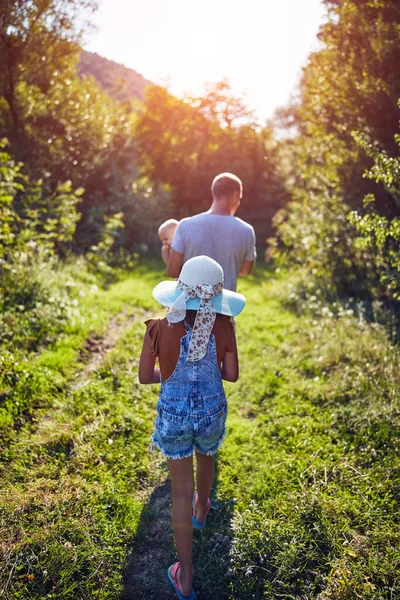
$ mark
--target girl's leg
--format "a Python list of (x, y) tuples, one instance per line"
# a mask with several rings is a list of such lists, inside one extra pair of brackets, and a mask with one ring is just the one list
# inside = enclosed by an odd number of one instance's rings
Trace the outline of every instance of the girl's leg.
[(192, 543), (193, 539), (192, 516), (192, 500), (194, 492), (193, 461), (193, 457), (181, 459), (168, 459), (172, 485), (172, 519), (176, 545), (180, 566), (176, 576), (183, 595), (190, 596), (192, 591), (192, 584), (194, 573), (192, 562)]
[(197, 467), (196, 472), (197, 493), (198, 495), (196, 507), (196, 518), (200, 523), (203, 522), (206, 517), (207, 507), (207, 501), (210, 495), (213, 478), (214, 468), (214, 457), (200, 453), (196, 450)]

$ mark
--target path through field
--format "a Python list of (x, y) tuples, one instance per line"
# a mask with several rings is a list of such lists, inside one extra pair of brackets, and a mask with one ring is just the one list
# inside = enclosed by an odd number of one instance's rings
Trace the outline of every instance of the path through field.
[[(260, 269), (258, 274), (240, 282), (239, 290), (246, 294), (248, 305), (236, 322), (241, 371), (239, 382), (225, 385), (229, 403), (228, 434), (217, 459), (211, 511), (205, 532), (195, 532), (194, 555), (198, 596), (201, 600), (277, 599), (320, 600), (347, 598), (381, 599), (399, 597), (398, 514), (395, 507), (399, 492), (398, 423), (398, 351), (390, 348), (383, 332), (358, 323), (349, 313), (334, 319), (324, 311), (314, 316), (292, 310), (285, 303), (291, 292), (285, 279)], [(20, 599), (37, 598), (109, 598), (125, 600), (172, 600), (176, 597), (166, 577), (166, 569), (175, 559), (170, 513), (170, 485), (165, 463), (158, 452), (148, 453), (157, 397), (157, 386), (140, 386), (137, 381), (137, 366), (146, 317), (159, 310), (151, 297), (152, 286), (164, 275), (159, 269), (140, 269), (116, 288), (121, 305), (101, 331), (93, 330), (77, 354), (75, 367), (51, 391), (51, 397), (39, 402), (33, 417), (6, 446), (1, 462), (0, 597)]]

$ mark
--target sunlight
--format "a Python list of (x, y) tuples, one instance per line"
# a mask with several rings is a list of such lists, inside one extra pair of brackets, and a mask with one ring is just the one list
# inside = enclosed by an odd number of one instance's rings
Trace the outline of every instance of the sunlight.
[(237, 1), (220, 0), (219, 2), (204, 0), (201, 6), (185, 0), (176, 0), (166, 3), (161, 0), (154, 0), (150, 3), (132, 3), (125, 0), (104, 0), (96, 17), (98, 32), (89, 38), (85, 48), (130, 67), (156, 83), (168, 86), (172, 93), (179, 95), (186, 93), (202, 93), (205, 83), (215, 82), (227, 78), (238, 95), (246, 94), (250, 108), (255, 108), (262, 119), (272, 115), (275, 108), (287, 102), (298, 81), (300, 73), (309, 53), (317, 44), (316, 36), (319, 26), (323, 22), (324, 10), (321, 0), (310, 0), (300, 3), (296, 0), (283, 0), (279, 3), (268, 1), (261, 3), (257, 0), (248, 0), (245, 7)]
[(187, 63), (188, 68), (191, 64), (191, 60), (197, 60), (200, 64), (207, 63), (216, 57), (222, 48), (222, 41), (218, 34), (218, 30), (213, 25), (205, 25), (203, 26), (195, 24), (191, 30), (185, 33), (185, 42), (184, 46), (187, 51), (182, 57), (183, 62)]

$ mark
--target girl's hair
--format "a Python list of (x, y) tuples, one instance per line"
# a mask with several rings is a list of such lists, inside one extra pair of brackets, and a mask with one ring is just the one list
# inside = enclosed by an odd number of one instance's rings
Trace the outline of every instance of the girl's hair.
[[(192, 327), (194, 326), (195, 318), (196, 318), (197, 310), (187, 309), (185, 319), (189, 326)], [(166, 308), (164, 314), (159, 314), (161, 315), (157, 318), (164, 318), (168, 309)], [(217, 316), (218, 318), (218, 314), (217, 312)]]
[(186, 315), (185, 319), (189, 326), (193, 327), (194, 325), (195, 320), (197, 312), (196, 310), (189, 309), (186, 311)]
[[(186, 312), (185, 321), (192, 327), (193, 327), (195, 320), (197, 312), (197, 310), (188, 309)], [(165, 318), (168, 311), (168, 307), (165, 307), (165, 309), (163, 313), (160, 312), (157, 316), (153, 317), (156, 318), (161, 319)]]

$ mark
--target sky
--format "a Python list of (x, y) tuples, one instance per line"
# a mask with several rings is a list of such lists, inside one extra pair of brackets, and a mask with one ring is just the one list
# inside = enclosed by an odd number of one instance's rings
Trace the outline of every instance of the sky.
[(325, 20), (325, 10), (321, 0), (190, 0), (100, 0), (100, 7), (93, 19), (96, 30), (86, 37), (85, 49), (120, 63), (135, 70), (151, 81), (165, 86), (175, 95), (201, 95), (205, 90), (205, 86), (227, 78), (235, 95), (242, 97), (249, 108), (254, 111), (260, 121), (270, 118), (277, 107), (286, 105), (297, 88), (301, 72), (310, 52), (318, 48), (317, 34), (319, 27)]

